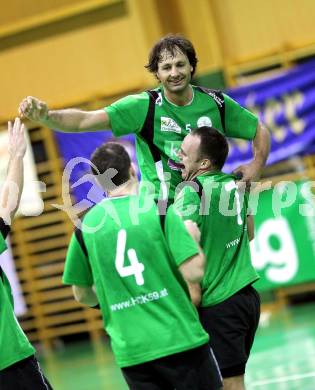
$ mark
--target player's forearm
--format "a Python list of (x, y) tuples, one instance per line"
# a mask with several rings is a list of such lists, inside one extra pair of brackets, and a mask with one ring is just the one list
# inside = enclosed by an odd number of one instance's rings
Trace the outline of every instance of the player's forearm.
[(260, 170), (264, 166), (268, 157), (270, 149), (270, 134), (268, 130), (263, 124), (259, 122), (257, 128), (256, 135), (253, 141), (253, 151), (254, 157), (253, 162), (255, 162)]
[(78, 109), (65, 109), (61, 110), (49, 110), (46, 117), (40, 122), (45, 126), (58, 131), (67, 132), (75, 132), (96, 131), (100, 129), (105, 126), (101, 123), (97, 123), (93, 122), (92, 114), (88, 112), (82, 111)]
[(199, 283), (202, 279), (204, 275), (205, 259), (203, 252), (201, 251), (199, 254), (195, 255), (188, 259), (179, 266), (179, 269), (184, 279), (188, 282), (195, 283)]
[(247, 223), (248, 237), (249, 241), (252, 241), (254, 238), (254, 219), (252, 215), (248, 215), (247, 218)]
[(23, 188), (24, 175), (23, 164), (23, 156), (19, 155), (14, 155), (16, 156), (11, 156), (8, 166), (8, 170), (7, 175), (2, 187), (0, 198), (1, 212), (1, 216), (7, 224), (11, 224), (13, 218), (18, 208)]
[(197, 307), (200, 305), (201, 299), (201, 288), (199, 283), (192, 283), (188, 281), (187, 282), (187, 283), (191, 299), (192, 303)]
[(200, 247), (200, 252), (199, 254), (195, 256), (193, 263), (193, 267), (187, 280), (194, 283), (198, 283), (203, 279), (204, 275), (205, 261), (205, 257)]
[(79, 302), (88, 306), (94, 307), (95, 306), (99, 304), (99, 302), (96, 294), (93, 288), (91, 287), (85, 287), (73, 286), (73, 292), (75, 299)]

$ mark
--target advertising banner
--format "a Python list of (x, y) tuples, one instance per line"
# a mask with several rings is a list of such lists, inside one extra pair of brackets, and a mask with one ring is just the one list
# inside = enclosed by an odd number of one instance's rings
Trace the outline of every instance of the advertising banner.
[[(308, 61), (289, 70), (285, 71), (280, 75), (269, 78), (267, 80), (228, 90), (227, 94), (243, 106), (247, 108), (258, 116), (271, 132), (272, 137), (271, 150), (267, 163), (272, 164), (296, 155), (312, 154), (315, 150), (315, 61)], [(231, 140), (230, 145), (231, 145), (228, 162), (224, 167), (229, 172), (242, 163), (245, 163), (252, 158), (251, 146), (250, 143), (242, 140)]]
[(257, 210), (254, 217), (255, 225), (255, 239), (251, 242), (252, 261), (260, 276), (260, 280), (254, 285), (260, 292), (284, 286), (293, 285), (315, 280), (315, 217), (314, 196), (310, 191), (315, 182), (288, 182), (279, 184), (274, 188), (260, 193)]

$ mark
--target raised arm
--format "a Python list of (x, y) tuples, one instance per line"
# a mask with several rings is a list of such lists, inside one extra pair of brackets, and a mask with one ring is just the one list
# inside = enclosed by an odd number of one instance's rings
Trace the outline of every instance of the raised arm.
[(258, 122), (257, 129), (255, 137), (253, 141), (253, 153), (254, 157), (253, 162), (255, 165), (256, 171), (258, 175), (256, 176), (260, 177), (261, 170), (264, 166), (267, 160), (270, 150), (270, 133), (268, 129), (260, 122)]
[(268, 157), (270, 149), (270, 134), (267, 128), (260, 122), (258, 122), (255, 138), (253, 140), (253, 153), (254, 159), (248, 164), (242, 165), (235, 170), (234, 173), (241, 174), (241, 182), (245, 182), (250, 185), (250, 182), (258, 180), (261, 174), (262, 169), (264, 166)]
[(252, 241), (254, 238), (254, 220), (253, 215), (248, 215), (247, 218), (247, 223), (248, 237), (249, 241)]
[(21, 103), (19, 107), (19, 113), (20, 115), (40, 124), (46, 126), (55, 130), (59, 130), (65, 132), (85, 132), (103, 130), (108, 129), (110, 126), (109, 118), (107, 114), (104, 110), (84, 111), (77, 109), (73, 109), (49, 110), (49, 109), (46, 103), (32, 96), (27, 96)]
[(8, 145), (9, 159), (6, 178), (2, 186), (0, 197), (1, 212), (1, 216), (7, 225), (11, 225), (14, 216), (19, 205), (23, 188), (24, 172), (23, 159), (26, 151), (25, 128), (18, 117), (16, 118), (13, 125), (8, 121)]

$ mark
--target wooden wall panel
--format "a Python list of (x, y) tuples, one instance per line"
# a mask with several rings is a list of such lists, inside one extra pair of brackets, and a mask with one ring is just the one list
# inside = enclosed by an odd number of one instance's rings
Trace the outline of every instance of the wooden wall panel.
[(224, 61), (228, 64), (233, 64), (250, 60), (260, 57), (267, 56), (278, 53), (288, 48), (295, 47), (300, 47), (315, 41), (315, 26), (313, 22), (313, 17), (315, 13), (315, 2), (311, 0), (267, 0), (263, 1), (257, 0), (250, 1), (246, 0), (208, 0), (212, 4), (224, 57)]
[[(19, 102), (24, 96), (35, 95), (47, 101), (51, 107), (75, 106), (102, 96), (124, 95), (128, 90), (140, 90), (155, 85), (155, 79), (144, 69), (150, 49), (157, 39), (169, 32), (180, 32), (193, 41), (199, 58), (197, 74), (204, 75), (214, 70), (227, 69), (232, 66), (274, 56), (286, 56), (287, 50), (299, 50), (306, 45), (315, 43), (315, 26), (313, 19), (315, 4), (314, 0), (266, 0), (262, 2), (258, 0), (106, 0), (64, 0), (43, 2), (14, 0), (3, 13), (0, 28), (0, 84), (1, 88), (0, 103), (0, 123), (16, 115)], [(16, 12), (21, 20), (12, 25), (10, 21)], [(22, 10), (29, 5), (29, 13)]]
[[(103, 13), (106, 18), (107, 8), (91, 16), (97, 21), (86, 20), (83, 16), (76, 16), (74, 21), (75, 29), (61, 33), (65, 26), (62, 22), (60, 28), (54, 35), (51, 25), (40, 27), (34, 32), (35, 36), (32, 41), (26, 42), (23, 34), (17, 35), (17, 40), (21, 39), (23, 44), (16, 42), (16, 46), (12, 46), (12, 42), (6, 42), (0, 52), (0, 80), (1, 90), (7, 92), (0, 95), (0, 122), (16, 114), (18, 105), (21, 99), (28, 95), (38, 96), (49, 103), (51, 107), (74, 105), (91, 100), (100, 95), (103, 96), (117, 94), (132, 89), (140, 89), (149, 84), (154, 82), (154, 78), (144, 69), (147, 58), (147, 45), (143, 28), (143, 24), (139, 24), (139, 16), (135, 9), (144, 0), (130, 0), (128, 6), (127, 2), (118, 2), (114, 7), (113, 15), (103, 22), (99, 20)], [(86, 25), (78, 26), (81, 17)], [(39, 39), (42, 31), (43, 38)], [(58, 23), (54, 26), (58, 29)]]
[(25, 18), (33, 17), (42, 13), (60, 9), (61, 7), (77, 4), (87, 3), (90, 0), (47, 0), (43, 1), (33, 0), (11, 0), (9, 1), (5, 1), (5, 6), (1, 5), (0, 22), (0, 26), (20, 21), (25, 20)]
[[(56, 107), (87, 100), (96, 96), (110, 94), (128, 89), (131, 85), (140, 87), (143, 83), (143, 67), (145, 59), (143, 57), (140, 65), (139, 53), (134, 50), (132, 31), (127, 21), (122, 19), (105, 25), (98, 25), (87, 30), (76, 31), (66, 36), (60, 36), (13, 49), (2, 53), (0, 57), (1, 67), (0, 80), (1, 90), (7, 92), (0, 95), (0, 119), (15, 115), (17, 107), (22, 98), (28, 95), (37, 96), (47, 101), (52, 106)], [(125, 50), (119, 50), (123, 41)]]
[(183, 28), (182, 33), (192, 41), (195, 47), (199, 61), (198, 64), (197, 71), (203, 73), (216, 70), (222, 67), (222, 55), (217, 28), (216, 23), (214, 18), (215, 16), (210, 2), (206, 0), (197, 1), (193, 0), (177, 0), (178, 12), (182, 20)]

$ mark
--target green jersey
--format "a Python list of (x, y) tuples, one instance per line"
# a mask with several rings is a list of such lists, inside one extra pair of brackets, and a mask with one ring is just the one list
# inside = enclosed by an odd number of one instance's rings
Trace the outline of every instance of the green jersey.
[(238, 191), (234, 176), (225, 174), (221, 172), (210, 172), (199, 176), (194, 181), (182, 183), (183, 187), (176, 197), (175, 204), (176, 209), (184, 219), (192, 219), (197, 223), (201, 231), (201, 239), (200, 244), (204, 251), (206, 258), (206, 266), (205, 275), (201, 283), (202, 291), (202, 306), (212, 306), (225, 300), (247, 285), (257, 280), (258, 276), (251, 262), (247, 225), (248, 194)]
[(197, 347), (208, 342), (208, 338), (199, 321), (197, 312), (190, 299), (186, 284), (177, 268), (183, 261), (198, 253), (198, 247), (187, 232), (181, 218), (170, 207), (163, 223), (158, 214), (158, 210), (152, 198), (151, 207), (141, 212), (135, 212), (141, 199), (137, 196), (122, 197), (106, 199), (91, 209), (84, 217), (82, 229), (77, 229), (72, 237), (67, 255), (63, 279), (63, 283), (81, 286), (94, 286), (99, 301), (105, 328), (111, 339), (112, 346), (118, 365), (122, 367), (135, 365)]
[(241, 138), (250, 140), (255, 137), (258, 120), (254, 115), (223, 93), (206, 89), (199, 87), (193, 86), (193, 99), (188, 105), (178, 106), (168, 101), (164, 95), (163, 89), (159, 89), (125, 97), (105, 108), (110, 120), (111, 127), (115, 136), (120, 136), (132, 133), (136, 134), (136, 146), (137, 158), (143, 181), (147, 183), (152, 183), (152, 189), (155, 193), (156, 197), (173, 200), (176, 186), (182, 181), (179, 163), (178, 151), (185, 136), (194, 128), (204, 126), (213, 126), (228, 137)]
[[(0, 371), (23, 359), (35, 354), (35, 351), (20, 326), (14, 314), (13, 299), (9, 282), (0, 266)], [(6, 250), (6, 245), (4, 237), (5, 235), (2, 228), (4, 224), (2, 218), (0, 222), (1, 227), (0, 242), (0, 254)]]

